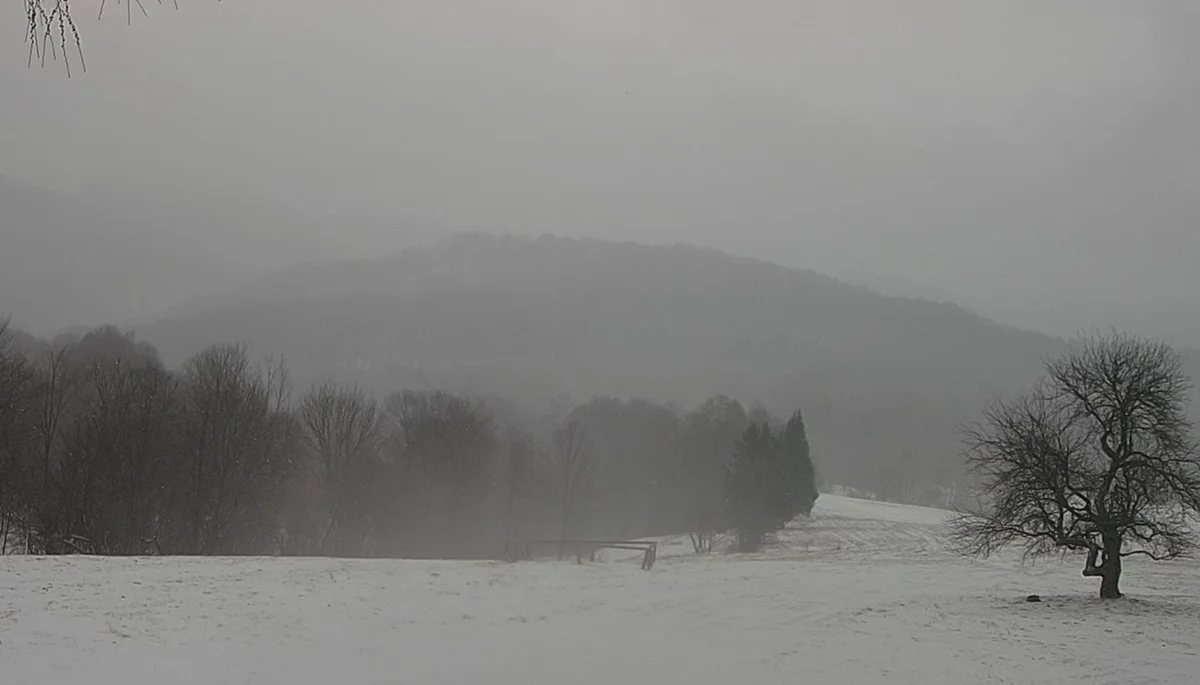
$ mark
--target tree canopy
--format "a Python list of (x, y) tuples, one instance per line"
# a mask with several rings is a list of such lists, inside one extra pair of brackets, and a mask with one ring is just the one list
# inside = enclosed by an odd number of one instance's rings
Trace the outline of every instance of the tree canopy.
[(778, 433), (772, 430), (769, 422), (750, 423), (737, 443), (732, 458), (728, 465), (725, 484), (728, 524), (736, 531), (739, 551), (754, 552), (763, 544), (766, 534), (783, 528), (796, 516), (810, 514), (817, 497), (815, 470), (812, 463), (803, 418), (798, 411)]
[(1087, 554), (1083, 575), (1101, 578), (1101, 597), (1120, 598), (1121, 558), (1139, 554), (1159, 561), (1189, 554), (1196, 548), (1195, 525), (1200, 519), (1200, 460), (1186, 411), (1192, 381), (1184, 372), (1180, 356), (1167, 344), (1116, 334), (1090, 337), (1046, 365), (1046, 378), (1033, 391), (1017, 399), (999, 402), (988, 411), (983, 421), (967, 430), (968, 463), (981, 479), (980, 505), (964, 513), (953, 524), (954, 537), (964, 552), (985, 556), (1007, 545), (1021, 545), (1029, 556), (1074, 551)]

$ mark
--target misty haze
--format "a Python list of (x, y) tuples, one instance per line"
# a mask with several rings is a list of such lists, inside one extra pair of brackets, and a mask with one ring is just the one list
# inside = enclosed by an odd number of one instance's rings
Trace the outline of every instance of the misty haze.
[(1185, 3), (1087, 2), (544, 0), (343, 3), (315, 0), (153, 3), (11, 0), (1, 10), (0, 113), (0, 683), (582, 683), (1192, 683), (1200, 660), (1200, 450), (1194, 425), (1200, 417), (1200, 152), (1192, 124), (1200, 115), (1200, 10)]

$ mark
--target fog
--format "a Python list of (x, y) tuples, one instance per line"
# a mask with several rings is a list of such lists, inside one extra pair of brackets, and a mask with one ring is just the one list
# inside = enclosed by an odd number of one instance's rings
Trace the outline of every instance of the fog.
[[(70, 0), (83, 55), (72, 54), (65, 30), (46, 65), (19, 38), (30, 16), (0, 0), (0, 613), (4, 683), (259, 682), (547, 682), (718, 682), (793, 683), (801, 673), (823, 682), (1189, 682), (1200, 646), (1200, 503), (1200, 301), (1199, 8), (1188, 2), (895, 0), (177, 0)], [(59, 11), (68, 0), (24, 0), (24, 9)]]
[[(205, 249), (263, 268), (336, 257), (378, 255), (460, 230), (571, 235), (659, 243), (688, 242), (804, 267), (889, 292), (952, 300), (1000, 320), (1054, 334), (1114, 325), (1194, 344), (1200, 341), (1195, 256), (1200, 253), (1194, 125), (1200, 57), (1190, 38), (1197, 10), (1175, 3), (1082, 2), (745, 2), (638, 0), (359, 3), (352, 9), (328, 0), (204, 1), (186, 0), (179, 11), (153, 6), (126, 26), (124, 8), (80, 20), (89, 72), (67, 78), (60, 64), (29, 69), (16, 30), (0, 43), (0, 175), (39, 186), (103, 196), (131, 207), (179, 194), (202, 206), (219, 197), (270, 209)], [(0, 25), (13, 28), (23, 22), (15, 3), (0, 10)], [(149, 291), (163, 285), (161, 274), (139, 285)], [(247, 252), (255, 231), (270, 238)]]
[[(375, 400), (417, 390), (506, 403), (525, 419), (505, 421), (524, 430), (551, 413), (607, 400), (630, 402), (667, 425), (720, 398), (785, 419), (798, 410), (814, 424), (812, 443), (823, 476), (844, 487), (903, 490), (898, 472), (946, 488), (962, 477), (959, 426), (978, 417), (983, 401), (1025, 389), (1065, 338), (1085, 329), (1117, 328), (1200, 348), (1199, 199), (1193, 123), (1200, 112), (1200, 56), (1188, 29), (1200, 11), (1125, 2), (1002, 3), (689, 2), (662, 0), (365, 3), (351, 11), (329, 0), (187, 1), (126, 19), (122, 4), (97, 21), (76, 8), (89, 70), (26, 64), (27, 46), (9, 38), (0, 81), (0, 316), (12, 315), (13, 349), (36, 349), (27, 333), (69, 348), (106, 323), (146, 344), (173, 379), (220, 344), (248, 344), (247, 358), (284, 357), (298, 393), (326, 380), (358, 388)], [(13, 5), (0, 18), (6, 26), (23, 24)]]

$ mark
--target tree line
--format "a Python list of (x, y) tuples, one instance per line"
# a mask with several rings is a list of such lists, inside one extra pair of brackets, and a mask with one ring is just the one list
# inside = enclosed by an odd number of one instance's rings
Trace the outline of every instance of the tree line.
[(686, 413), (650, 401), (599, 398), (577, 405), (561, 400), (536, 417), (523, 414), (504, 401), (431, 390), (401, 390), (378, 400), (357, 387), (325, 382), (298, 394), (282, 359), (256, 361), (244, 345), (217, 345), (203, 350), (175, 370), (164, 368), (154, 347), (108, 326), (80, 336), (38, 342), (0, 325), (0, 545), (5, 552), (115, 554), (274, 554), (442, 558), (490, 558), (501, 552), (505, 540), (619, 538), (690, 533), (699, 553), (709, 551), (716, 533), (736, 529), (740, 549), (756, 549), (766, 534), (811, 509), (818, 492), (803, 419), (798, 413), (786, 422), (721, 395)]

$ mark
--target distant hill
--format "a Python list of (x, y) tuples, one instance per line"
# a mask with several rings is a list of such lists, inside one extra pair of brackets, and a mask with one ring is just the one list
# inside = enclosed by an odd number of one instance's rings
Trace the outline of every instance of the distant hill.
[(496, 237), (471, 234), (369, 261), (331, 262), (284, 270), (197, 309), (159, 320), (140, 331), (172, 364), (216, 341), (246, 341), (259, 352), (286, 354), (300, 382), (334, 376), (381, 393), (403, 387), (430, 386), (511, 396), (535, 406), (558, 394), (640, 396), (691, 406), (718, 392), (762, 402), (779, 411), (804, 408), (824, 474), (850, 481), (869, 467), (903, 458), (941, 465), (957, 464), (957, 425), (976, 416), (985, 398), (1026, 387), (1039, 373), (1041, 358), (1060, 349), (1058, 340), (992, 322), (954, 305), (883, 296), (816, 274), (688, 246), (658, 247), (577, 239)]

